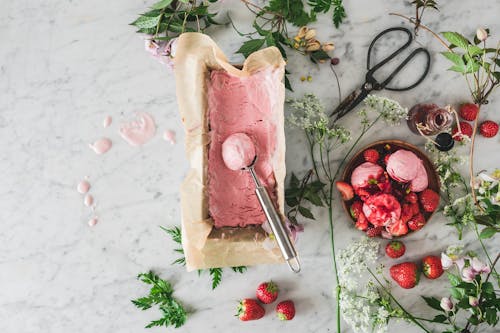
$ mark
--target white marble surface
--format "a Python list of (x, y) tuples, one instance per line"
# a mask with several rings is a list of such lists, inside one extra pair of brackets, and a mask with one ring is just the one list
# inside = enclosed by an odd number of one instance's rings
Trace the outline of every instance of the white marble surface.
[[(188, 167), (183, 151), (183, 135), (176, 105), (173, 76), (145, 53), (141, 39), (128, 24), (153, 1), (92, 0), (0, 1), (0, 168), (2, 175), (0, 183), (0, 330), (5, 333), (58, 332), (145, 332), (144, 325), (158, 314), (154, 310), (142, 312), (135, 309), (129, 300), (144, 294), (146, 288), (135, 279), (136, 274), (152, 268), (173, 282), (178, 298), (195, 312), (178, 332), (253, 332), (257, 329), (272, 332), (285, 329), (291, 332), (334, 332), (333, 277), (326, 218), (318, 212), (319, 221), (306, 221), (306, 230), (298, 245), (303, 261), (303, 272), (294, 276), (283, 266), (252, 267), (244, 276), (227, 271), (220, 287), (211, 292), (208, 275), (197, 276), (169, 263), (175, 259), (174, 244), (157, 227), (180, 224), (178, 187)], [(386, 15), (390, 11), (411, 13), (406, 1), (361, 0), (346, 2), (348, 21), (337, 30), (323, 16), (317, 24), (321, 39), (335, 41), (343, 92), (347, 93), (363, 80), (367, 46), (376, 31), (403, 23), (400, 19)], [(435, 53), (441, 47), (422, 32), (419, 40), (433, 51), (433, 64), (429, 76), (423, 84), (408, 93), (388, 94), (407, 106), (427, 100), (441, 104), (465, 102), (468, 96), (464, 80), (445, 70), (446, 61)], [(284, 297), (296, 300), (297, 316), (293, 322), (283, 323), (270, 314), (258, 322), (241, 323), (233, 316), (237, 299), (253, 296), (255, 285), (269, 278), (278, 281)], [(428, 13), (427, 19), (435, 30), (475, 31), (478, 24), (489, 26), (498, 35), (499, 0), (443, 2), (441, 12)], [(296, 91), (290, 97), (313, 91), (328, 105), (336, 101), (336, 89), (328, 68), (319, 69), (299, 56), (292, 56), (290, 62), (291, 78)], [(405, 239), (409, 250), (404, 258), (417, 258), (425, 253), (436, 253), (458, 240), (454, 230), (445, 226), (444, 218), (437, 216), (424, 230)], [(131, 148), (117, 136), (117, 123), (131, 118), (136, 111), (148, 111), (156, 118), (159, 134), (142, 148)], [(287, 167), (289, 171), (302, 172), (309, 166), (300, 132), (287, 130)], [(408, 292), (397, 291), (403, 303), (419, 312), (427, 311), (416, 294), (437, 295), (443, 293), (444, 279), (434, 283), (424, 279), (418, 287)], [(499, 136), (492, 140), (477, 139), (477, 170), (500, 165)], [(87, 174), (90, 178), (100, 221), (93, 229), (88, 227), (89, 212), (75, 188), (79, 180)], [(395, 129), (379, 126), (361, 144), (383, 138), (399, 138), (421, 145), (422, 139), (409, 133), (404, 125)], [(232, 54), (243, 40), (229, 27), (224, 25), (209, 32), (227, 54)], [(361, 235), (348, 225), (343, 212), (337, 206), (335, 214), (337, 240), (339, 249)], [(110, 136), (116, 144), (108, 154), (97, 157), (86, 145), (101, 136)], [(244, 31), (250, 19), (239, 2), (226, 0), (226, 8)], [(499, 121), (500, 96), (498, 91), (482, 116)], [(162, 139), (160, 133), (167, 128), (177, 131), (178, 144), (172, 146)], [(115, 120), (110, 128), (102, 129), (102, 119), (109, 114)], [(343, 122), (356, 129), (355, 116), (347, 116)], [(312, 83), (300, 83), (299, 76), (313, 75)], [(401, 326), (408, 332), (417, 332), (416, 328), (397, 323), (391, 329)], [(488, 242), (498, 250), (497, 239)], [(165, 332), (165, 329), (153, 329), (149, 332)], [(464, 243), (469, 244), (472, 238), (469, 234)]]

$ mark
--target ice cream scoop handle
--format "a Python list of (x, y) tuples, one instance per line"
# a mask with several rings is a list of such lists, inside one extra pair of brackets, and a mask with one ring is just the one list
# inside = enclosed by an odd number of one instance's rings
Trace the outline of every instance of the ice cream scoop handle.
[(288, 264), (291, 270), (297, 273), (300, 271), (300, 263), (295, 249), (291, 241), (280, 216), (276, 210), (274, 205), (265, 187), (261, 186), (257, 186), (255, 191), (259, 201), (270, 225), (275, 238), (285, 260)]

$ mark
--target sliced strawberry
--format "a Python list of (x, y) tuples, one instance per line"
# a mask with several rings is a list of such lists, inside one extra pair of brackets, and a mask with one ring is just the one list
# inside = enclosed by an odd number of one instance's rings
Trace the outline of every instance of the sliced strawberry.
[(354, 201), (350, 208), (350, 213), (352, 217), (356, 220), (357, 220), (360, 213), (362, 213), (362, 208), (363, 204), (361, 201), (355, 200), (357, 201)]
[(343, 200), (346, 201), (351, 200), (354, 196), (354, 191), (351, 185), (346, 182), (341, 181), (337, 181), (336, 184), (336, 186), (338, 190), (341, 194)]
[(425, 217), (420, 213), (419, 213), (414, 216), (408, 221), (408, 226), (412, 231), (420, 230), (426, 223)]
[(361, 211), (358, 218), (358, 219), (355, 225), (356, 229), (363, 231), (367, 230), (368, 228), (368, 221), (365, 216)]

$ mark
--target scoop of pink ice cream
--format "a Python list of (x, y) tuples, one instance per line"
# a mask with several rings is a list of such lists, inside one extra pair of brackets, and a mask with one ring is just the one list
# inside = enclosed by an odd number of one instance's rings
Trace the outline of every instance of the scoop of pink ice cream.
[(382, 167), (376, 164), (369, 162), (365, 162), (354, 169), (351, 175), (351, 184), (354, 189), (367, 186), (369, 185), (369, 179), (378, 179), (382, 175), (384, 171)]
[(401, 149), (391, 154), (387, 162), (387, 171), (390, 177), (397, 181), (406, 183), (412, 181), (417, 175), (418, 169), (422, 162), (413, 152), (406, 150)]
[(249, 136), (243, 133), (235, 133), (226, 138), (222, 145), (222, 156), (225, 164), (229, 169), (234, 170), (239, 170), (244, 168), (248, 166), (252, 163), (254, 159), (256, 154), (255, 147), (253, 142)]
[(415, 178), (411, 181), (410, 186), (411, 191), (416, 192), (420, 192), (427, 188), (428, 186), (428, 176), (425, 167), (421, 161), (420, 163), (417, 172), (417, 174)]
[(400, 219), (401, 213), (401, 206), (397, 199), (393, 195), (389, 194), (378, 194), (369, 197), (363, 204), (363, 212), (370, 223), (376, 226), (385, 226), (390, 225), (394, 223)]

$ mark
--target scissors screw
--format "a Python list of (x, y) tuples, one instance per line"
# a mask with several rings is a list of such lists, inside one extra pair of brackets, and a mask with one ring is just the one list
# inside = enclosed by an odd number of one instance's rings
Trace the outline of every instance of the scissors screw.
[(373, 89), (373, 85), (370, 83), (365, 83), (364, 85), (364, 89), (367, 90), (371, 90)]

